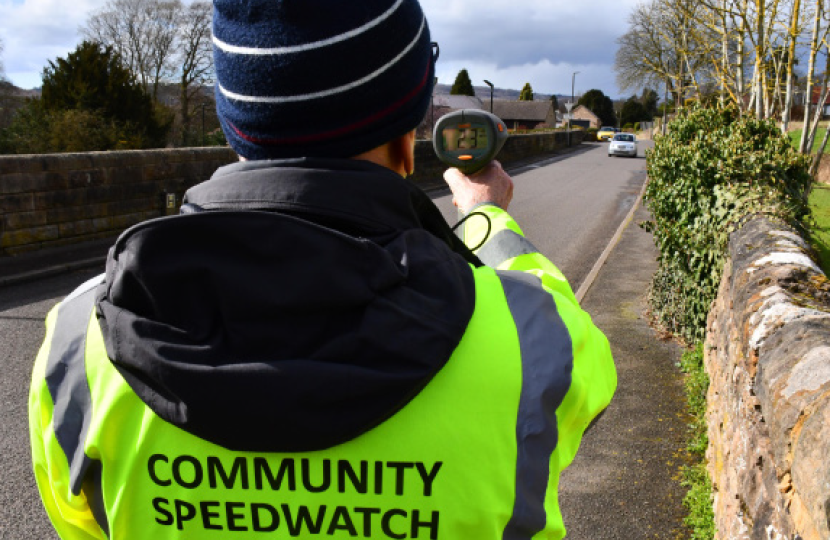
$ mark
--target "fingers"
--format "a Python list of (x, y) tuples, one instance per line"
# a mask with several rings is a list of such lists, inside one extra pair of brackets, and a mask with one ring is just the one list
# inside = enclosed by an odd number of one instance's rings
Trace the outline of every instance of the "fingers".
[(454, 168), (444, 171), (444, 178), (453, 193), (453, 204), (463, 211), (467, 211), (478, 204), (486, 203), (495, 204), (503, 209), (507, 208), (513, 197), (513, 181), (498, 161), (493, 161), (480, 171), (470, 176), (465, 175), (459, 170)]
[(465, 175), (457, 168), (451, 168), (446, 170), (443, 175), (446, 182), (452, 190), (454, 185), (460, 187), (465, 184), (469, 183), (469, 178)]

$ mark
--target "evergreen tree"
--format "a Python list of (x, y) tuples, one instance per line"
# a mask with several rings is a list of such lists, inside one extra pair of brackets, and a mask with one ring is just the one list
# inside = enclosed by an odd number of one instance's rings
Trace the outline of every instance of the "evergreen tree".
[[(122, 66), (120, 59), (111, 46), (105, 47), (95, 43), (85, 41), (65, 58), (59, 58), (54, 62), (50, 61), (43, 73), (42, 104), (44, 111), (51, 113), (74, 110), (93, 114), (100, 117), (103, 124), (114, 123), (126, 138), (139, 147), (163, 146), (169, 123), (162, 120), (152, 100), (132, 74)], [(110, 148), (90, 148), (89, 150), (102, 150)]]
[(621, 109), (621, 122), (622, 126), (650, 120), (649, 116), (644, 106), (637, 98), (632, 96), (631, 98), (624, 103)]
[(653, 120), (653, 117), (658, 114), (658, 105), (659, 97), (656, 91), (649, 88), (645, 88), (640, 96), (639, 101), (643, 106), (645, 111), (645, 117), (640, 119), (639, 121), (649, 121)]
[(602, 126), (612, 126), (616, 125), (616, 117), (612, 100), (600, 90), (596, 89), (591, 89), (579, 98), (576, 105), (582, 105), (591, 110), (600, 119)]
[(519, 100), (522, 101), (534, 101), (534, 96), (532, 88), (529, 82), (524, 85), (524, 86), (520, 93)]
[(555, 94), (551, 96), (550, 101), (552, 102), (552, 106), (554, 111), (558, 111), (559, 110), (558, 99), (556, 95)]
[(455, 81), (452, 86), (451, 91), (451, 95), (458, 95), (475, 96), (475, 92), (468, 73), (466, 69), (462, 69), (458, 74)]

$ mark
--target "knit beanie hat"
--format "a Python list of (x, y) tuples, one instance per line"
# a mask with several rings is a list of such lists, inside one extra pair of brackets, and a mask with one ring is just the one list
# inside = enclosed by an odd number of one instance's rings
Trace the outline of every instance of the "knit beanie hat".
[(251, 160), (299, 157), (352, 157), (396, 138), (417, 127), (425, 115), (431, 98), (434, 74), (434, 63), (428, 24), (417, 0), (214, 0), (213, 32), (217, 113), (226, 138), (237, 154)]

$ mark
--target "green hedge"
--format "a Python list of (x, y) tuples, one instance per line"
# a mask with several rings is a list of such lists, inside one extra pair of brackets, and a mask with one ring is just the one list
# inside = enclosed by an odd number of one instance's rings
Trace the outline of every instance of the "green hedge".
[(654, 319), (666, 330), (690, 343), (698, 342), (704, 338), (706, 318), (719, 286), (729, 233), (742, 218), (752, 214), (769, 214), (796, 225), (809, 213), (806, 201), (811, 182), (808, 171), (809, 157), (796, 153), (774, 123), (741, 116), (736, 109), (703, 108), (694, 105), (681, 110), (668, 127), (668, 135), (655, 139), (655, 146), (647, 155), (648, 183), (644, 197), (653, 218), (643, 226), (652, 233), (659, 252), (659, 267), (653, 278), (649, 299)]

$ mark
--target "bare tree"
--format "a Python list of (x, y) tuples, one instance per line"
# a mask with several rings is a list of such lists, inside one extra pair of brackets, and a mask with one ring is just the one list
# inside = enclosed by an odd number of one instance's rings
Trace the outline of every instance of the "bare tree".
[[(718, 88), (720, 104), (732, 102), (743, 112), (759, 118), (780, 118), (782, 132), (789, 130), (797, 82), (795, 64), (806, 65), (804, 96), (804, 124), (797, 151), (811, 153), (822, 117), (824, 105), (830, 95), (830, 11), (828, 0), (646, 0), (631, 11), (629, 31), (620, 38), (615, 66), (619, 86), (624, 90), (641, 88), (662, 80), (679, 105), (691, 88), (701, 97), (712, 88)], [(830, 137), (826, 135), (813, 159), (812, 170), (816, 170)]]
[(213, 67), (211, 33), (211, 25), (212, 3), (202, 1), (192, 3), (183, 10), (179, 22), (179, 32), (176, 58), (179, 68), (180, 114), (182, 125), (182, 144), (186, 144), (192, 119), (200, 106), (204, 115), (205, 100), (204, 89), (213, 77)]
[(158, 98), (158, 89), (161, 82), (176, 73), (171, 61), (175, 53), (178, 26), (183, 8), (180, 0), (108, 0), (102, 9), (92, 13), (87, 20), (86, 25), (80, 29), (83, 36), (89, 40), (112, 46), (121, 57), (128, 69), (137, 77), (154, 99)]
[(792, 106), (793, 67), (798, 60), (797, 55), (803, 48), (799, 43), (802, 31), (802, 0), (652, 0), (650, 5), (669, 15), (671, 26), (659, 25), (668, 45), (676, 50), (676, 54), (682, 62), (681, 67), (685, 72), (680, 80), (684, 86), (689, 85), (701, 96), (717, 87), (721, 105), (731, 101), (743, 111), (750, 112), (760, 118), (783, 116)]
[(665, 83), (673, 96), (680, 90), (675, 83), (679, 80), (678, 69), (680, 62), (677, 47), (666, 38), (666, 33), (662, 27), (665, 23), (664, 13), (654, 3), (637, 5), (629, 16), (629, 30), (617, 40), (619, 47), (615, 59), (615, 69), (618, 86), (624, 91), (633, 90), (640, 90), (646, 87), (657, 87)]
[[(825, 0), (815, 0), (812, 15), (812, 25), (808, 56), (808, 65), (806, 77), (804, 123), (798, 149), (803, 153), (810, 153), (821, 114), (823, 105), (827, 97), (827, 76), (826, 69), (823, 83), (818, 92), (814, 92), (814, 86), (816, 70), (816, 59), (822, 47), (826, 47), (828, 26), (826, 22), (826, 14), (824, 8)], [(812, 98), (815, 93), (820, 95), (814, 111), (812, 109)]]
[(159, 97), (159, 88), (162, 83), (176, 84), (179, 102), (175, 104), (181, 133), (176, 139), (181, 144), (191, 143), (192, 121), (201, 108), (203, 115), (209, 99), (205, 93), (205, 86), (211, 82), (213, 70), (211, 31), (212, 6), (210, 2), (199, 0), (186, 4), (179, 0), (108, 0), (103, 8), (91, 14), (81, 31), (87, 38), (114, 47), (127, 67), (133, 72), (156, 101)]
[(639, 4), (629, 16), (629, 30), (617, 40), (619, 47), (615, 61), (618, 85), (624, 90), (638, 90), (648, 87), (665, 86), (677, 104), (682, 105), (688, 90), (693, 87), (700, 96), (702, 86), (712, 77), (704, 61), (704, 51), (710, 38), (704, 29), (693, 27), (698, 23), (687, 14), (694, 9), (694, 0), (656, 0), (646, 4)]

